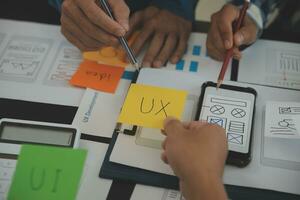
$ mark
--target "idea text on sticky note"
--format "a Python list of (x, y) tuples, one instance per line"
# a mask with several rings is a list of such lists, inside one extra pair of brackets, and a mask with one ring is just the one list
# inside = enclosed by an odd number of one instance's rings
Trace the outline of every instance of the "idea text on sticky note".
[(124, 68), (120, 67), (106, 66), (108, 65), (101, 64), (91, 61), (83, 61), (80, 65), (77, 71), (73, 76), (70, 81), (71, 84), (77, 86), (82, 87), (86, 87), (100, 91), (111, 93), (114, 93), (123, 74), (124, 70)]

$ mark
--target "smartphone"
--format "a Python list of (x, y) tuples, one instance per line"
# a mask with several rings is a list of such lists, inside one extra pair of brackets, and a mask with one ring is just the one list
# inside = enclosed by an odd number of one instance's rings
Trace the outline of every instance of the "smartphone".
[(240, 167), (245, 167), (251, 162), (251, 152), (252, 134), (254, 119), (255, 104), (257, 93), (253, 88), (228, 85), (223, 84), (219, 89), (216, 88), (217, 84), (212, 82), (207, 82), (202, 85), (202, 88), (196, 116), (196, 120), (204, 120), (209, 123), (216, 124), (222, 127), (226, 130), (226, 135), (228, 143), (229, 152), (226, 163)]

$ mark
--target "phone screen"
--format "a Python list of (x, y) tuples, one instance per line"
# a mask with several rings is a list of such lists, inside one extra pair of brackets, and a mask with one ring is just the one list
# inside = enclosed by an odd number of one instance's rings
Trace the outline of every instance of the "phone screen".
[(218, 124), (226, 130), (226, 134), (228, 143), (229, 150), (245, 154), (249, 152), (249, 147), (251, 136), (251, 132), (253, 113), (255, 101), (255, 95), (251, 93), (235, 90), (220, 88), (218, 90), (213, 86), (207, 86), (204, 93), (201, 110), (199, 118), (200, 120), (204, 120), (209, 123)]

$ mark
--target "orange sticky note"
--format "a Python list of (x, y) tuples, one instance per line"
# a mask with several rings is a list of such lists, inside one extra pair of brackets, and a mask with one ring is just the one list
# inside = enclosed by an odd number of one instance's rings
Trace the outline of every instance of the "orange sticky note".
[(108, 65), (101, 64), (91, 61), (84, 61), (80, 64), (79, 68), (73, 76), (70, 81), (70, 84), (81, 87), (86, 87), (106, 92), (113, 93), (114, 93), (124, 71), (124, 68), (120, 67), (106, 66)]
[(102, 49), (98, 51), (84, 52), (83, 54), (83, 58), (87, 60), (95, 61), (110, 65), (114, 66), (125, 67), (129, 65), (129, 63), (126, 63), (124, 60), (124, 54), (122, 49), (118, 49), (111, 47), (105, 47), (107, 48), (102, 48)]
[[(126, 54), (123, 48), (122, 47), (118, 48), (110, 47), (106, 47), (101, 49), (98, 51), (83, 52), (83, 58), (87, 60), (96, 61), (101, 63), (115, 66), (126, 67), (130, 64), (124, 61)], [(128, 42), (130, 46), (133, 42), (137, 37), (139, 33), (140, 32), (135, 32), (130, 38)]]

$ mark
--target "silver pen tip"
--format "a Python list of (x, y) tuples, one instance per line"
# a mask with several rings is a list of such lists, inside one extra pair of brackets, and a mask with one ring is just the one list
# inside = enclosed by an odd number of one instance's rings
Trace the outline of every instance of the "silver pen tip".
[(139, 64), (137, 63), (135, 63), (134, 66), (138, 71), (139, 69)]

